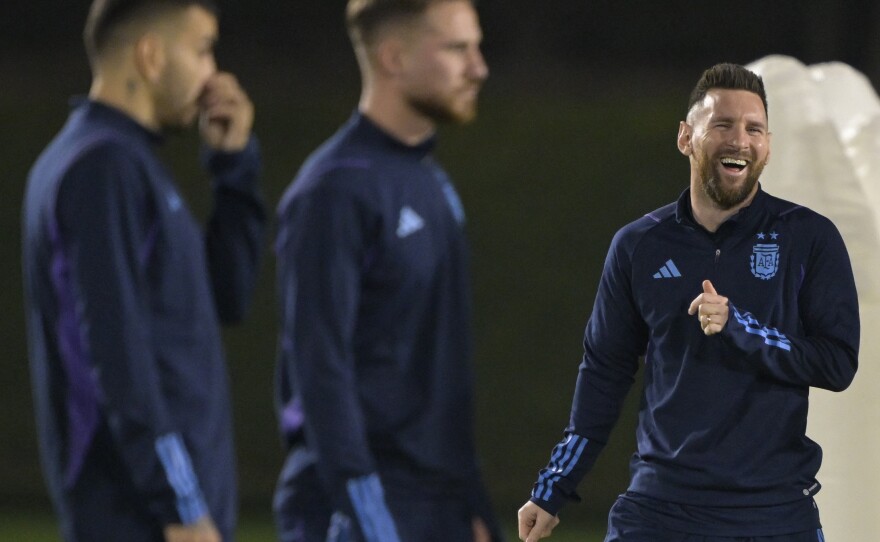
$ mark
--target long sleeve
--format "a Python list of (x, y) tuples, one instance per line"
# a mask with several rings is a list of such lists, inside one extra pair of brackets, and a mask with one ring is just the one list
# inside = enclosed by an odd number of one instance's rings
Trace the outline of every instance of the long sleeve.
[(541, 472), (532, 492), (531, 500), (554, 515), (568, 500), (580, 501), (575, 491), (578, 484), (595, 462), (619, 416), (625, 398), (634, 381), (634, 376), (638, 369), (638, 357), (644, 353), (647, 337), (647, 329), (637, 310), (632, 294), (629, 258), (622, 248), (621, 237), (618, 233), (607, 256), (591, 318), (587, 325), (584, 340), (584, 357), (580, 365), (569, 424), (564, 438), (553, 450), (549, 464)]
[(90, 361), (86, 378), (92, 379), (111, 434), (134, 484), (147, 500), (152, 511), (164, 522), (191, 522), (206, 514), (207, 509), (183, 439), (172, 423), (162, 392), (156, 357), (153, 351), (147, 273), (142, 257), (153, 233), (154, 208), (136, 159), (121, 144), (106, 144), (91, 151), (72, 167), (61, 186), (57, 198), (56, 214), (63, 257), (59, 258), (77, 303), (79, 331), (84, 341), (85, 354)]
[(360, 197), (338, 187), (343, 183), (329, 183), (292, 201), (282, 216), (277, 247), (279, 266), (279, 288), (282, 293), (282, 330), (285, 366), (299, 393), (305, 415), (305, 438), (319, 455), (318, 470), (335, 506), (357, 522), (367, 542), (397, 540), (393, 521), (385, 505), (376, 464), (369, 447), (365, 418), (356, 385), (355, 330), (361, 298), (362, 273), (371, 249), (369, 238), (370, 215)]
[(241, 320), (251, 300), (258, 273), (265, 240), (266, 214), (258, 183), (261, 165), (257, 139), (252, 136), (246, 148), (237, 153), (227, 153), (203, 150), (202, 161), (214, 180), (214, 210), (209, 220), (206, 236), (207, 253), (214, 295), (220, 320), (225, 323), (235, 323)]
[(802, 268), (802, 282), (798, 296), (798, 314), (802, 329), (779, 329), (779, 325), (772, 322), (761, 322), (745, 308), (733, 303), (736, 294), (731, 293), (730, 315), (722, 335), (732, 347), (741, 351), (747, 362), (785, 384), (817, 387), (839, 392), (849, 386), (857, 371), (860, 329), (857, 294), (849, 258), (843, 241), (835, 227), (823, 218), (823, 228), (815, 241), (808, 261)]

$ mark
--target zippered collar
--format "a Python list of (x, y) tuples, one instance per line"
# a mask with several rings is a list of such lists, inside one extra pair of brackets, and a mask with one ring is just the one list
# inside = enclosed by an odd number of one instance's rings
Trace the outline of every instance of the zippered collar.
[(766, 207), (768, 197), (758, 182), (758, 189), (750, 205), (744, 207), (721, 224), (715, 233), (709, 232), (694, 219), (691, 204), (690, 187), (686, 188), (681, 194), (676, 203), (676, 211), (675, 218), (678, 223), (694, 228), (703, 230), (714, 237), (725, 232), (752, 225), (757, 223)]

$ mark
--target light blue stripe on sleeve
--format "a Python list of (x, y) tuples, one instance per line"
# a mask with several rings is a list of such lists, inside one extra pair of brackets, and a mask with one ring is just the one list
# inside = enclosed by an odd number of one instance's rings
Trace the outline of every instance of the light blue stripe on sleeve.
[(374, 474), (348, 480), (346, 485), (349, 496), (366, 542), (399, 542), (399, 537), (393, 520), (385, 502), (383, 489), (378, 475)]
[(185, 524), (192, 524), (209, 513), (198, 483), (189, 455), (184, 446), (180, 435), (172, 432), (157, 439), (155, 446), (169, 483), (175, 493), (177, 500), (176, 507), (181, 520)]
[(560, 478), (569, 474), (577, 464), (589, 440), (574, 434), (569, 434), (567, 438), (558, 444), (555, 448), (548, 466), (539, 478), (538, 484), (533, 493), (533, 497), (547, 501), (551, 498), (553, 486)]
[(734, 316), (737, 321), (744, 326), (745, 332), (762, 337), (767, 345), (776, 347), (787, 351), (791, 351), (791, 343), (784, 334), (775, 329), (764, 326), (754, 318), (752, 314), (746, 312), (742, 314), (734, 308)]

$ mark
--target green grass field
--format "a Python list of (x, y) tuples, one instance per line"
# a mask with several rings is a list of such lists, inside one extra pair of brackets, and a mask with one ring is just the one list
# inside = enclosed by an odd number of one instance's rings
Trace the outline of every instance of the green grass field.
[[(14, 513), (0, 512), (0, 540), (7, 542), (57, 542), (59, 539), (54, 518), (49, 515), (31, 512), (18, 512)], [(241, 519), (237, 542), (275, 542), (274, 527), (269, 517), (246, 516)], [(561, 524), (554, 535), (549, 539), (555, 542), (602, 542), (604, 531), (595, 528), (582, 528), (577, 526)], [(507, 530), (508, 542), (515, 542), (517, 538), (512, 525)]]

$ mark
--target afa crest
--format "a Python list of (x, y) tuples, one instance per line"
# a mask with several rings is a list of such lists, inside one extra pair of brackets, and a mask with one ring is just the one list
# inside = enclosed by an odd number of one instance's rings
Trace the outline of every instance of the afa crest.
[(778, 270), (779, 256), (779, 244), (755, 244), (750, 259), (750, 265), (752, 274), (756, 277), (763, 280), (768, 280), (775, 276)]

